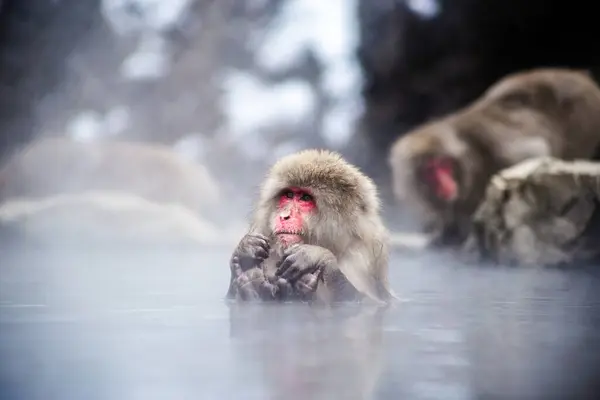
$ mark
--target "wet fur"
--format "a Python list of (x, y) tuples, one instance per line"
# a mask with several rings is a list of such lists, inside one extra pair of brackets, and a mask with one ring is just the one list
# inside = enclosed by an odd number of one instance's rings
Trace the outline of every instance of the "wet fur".
[(314, 244), (328, 249), (336, 256), (340, 270), (351, 285), (363, 295), (377, 301), (387, 302), (394, 297), (390, 288), (388, 278), (388, 233), (383, 224), (380, 215), (380, 202), (376, 188), (372, 180), (363, 174), (354, 166), (346, 162), (339, 154), (325, 150), (305, 150), (283, 158), (271, 168), (261, 188), (259, 199), (253, 217), (250, 231), (273, 237), (273, 216), (277, 211), (277, 200), (282, 190), (289, 187), (308, 188), (314, 195), (318, 211), (308, 223), (309, 229), (305, 236), (305, 244)]
[[(470, 229), (470, 218), (482, 199), (491, 176), (500, 170), (532, 157), (551, 156), (569, 160), (577, 158), (590, 159), (596, 156), (600, 145), (600, 89), (585, 71), (548, 68), (527, 71), (509, 75), (492, 86), (476, 101), (458, 112), (425, 124), (408, 133), (396, 141), (391, 149), (389, 162), (392, 169), (394, 193), (399, 202), (418, 214), (425, 229), (433, 234), (433, 243), (462, 243)], [(423, 159), (431, 155), (449, 155), (458, 161), (459, 185), (459, 199), (451, 205), (442, 206), (431, 195), (428, 188), (416, 174), (417, 166), (421, 165)]]

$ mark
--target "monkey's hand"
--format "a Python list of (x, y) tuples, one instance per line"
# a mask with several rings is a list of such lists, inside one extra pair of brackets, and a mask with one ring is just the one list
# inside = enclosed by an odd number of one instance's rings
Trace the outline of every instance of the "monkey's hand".
[(268, 281), (261, 267), (256, 267), (243, 271), (238, 258), (235, 254), (231, 261), (232, 277), (232, 284), (237, 294), (238, 298), (245, 301), (254, 300), (272, 300), (276, 299), (279, 290), (278, 286), (273, 284)]
[(263, 272), (261, 265), (265, 259), (269, 256), (270, 245), (267, 237), (260, 234), (247, 234), (242, 239), (235, 250), (230, 261), (231, 276), (231, 284), (234, 291), (241, 300), (271, 300), (275, 298), (278, 290), (278, 288), (267, 280)]
[(308, 295), (314, 292), (317, 288), (319, 282), (322, 278), (324, 271), (331, 269), (336, 269), (337, 260), (331, 251), (319, 246), (300, 244), (291, 247), (285, 251), (276, 272), (276, 277), (284, 279), (292, 285), (294, 289), (302, 295)]
[(259, 267), (266, 258), (268, 258), (270, 249), (270, 244), (268, 238), (263, 235), (255, 233), (249, 233), (243, 237), (232, 255), (232, 265), (233, 263), (233, 259), (236, 257), (242, 272), (247, 271), (255, 267)]

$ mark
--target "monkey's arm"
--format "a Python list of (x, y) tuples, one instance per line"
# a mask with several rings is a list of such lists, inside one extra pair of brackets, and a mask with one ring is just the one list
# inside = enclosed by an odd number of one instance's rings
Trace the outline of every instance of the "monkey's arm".
[(388, 246), (386, 241), (377, 238), (373, 238), (356, 240), (338, 260), (338, 267), (345, 277), (353, 286), (358, 292), (367, 297), (378, 302), (388, 303), (397, 298), (389, 286), (388, 273)]

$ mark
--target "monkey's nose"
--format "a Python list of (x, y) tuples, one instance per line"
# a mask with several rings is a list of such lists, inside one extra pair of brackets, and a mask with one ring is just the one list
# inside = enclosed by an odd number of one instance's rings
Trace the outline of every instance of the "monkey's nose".
[(283, 220), (288, 220), (290, 219), (290, 215), (288, 214), (284, 215), (280, 215), (280, 219)]

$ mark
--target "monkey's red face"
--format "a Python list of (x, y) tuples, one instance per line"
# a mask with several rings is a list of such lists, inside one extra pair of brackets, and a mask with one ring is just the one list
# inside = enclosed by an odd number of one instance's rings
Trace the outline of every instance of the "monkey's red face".
[(298, 188), (287, 188), (281, 193), (278, 204), (278, 210), (276, 214), (275, 229), (275, 233), (282, 245), (287, 246), (302, 242), (306, 224), (305, 223), (307, 217), (316, 210), (316, 204), (313, 195), (304, 189)]
[(435, 195), (441, 200), (448, 202), (456, 200), (459, 194), (459, 186), (456, 177), (456, 166), (454, 160), (449, 157), (432, 157), (425, 162), (424, 169), (424, 178), (429, 186), (434, 192)]

